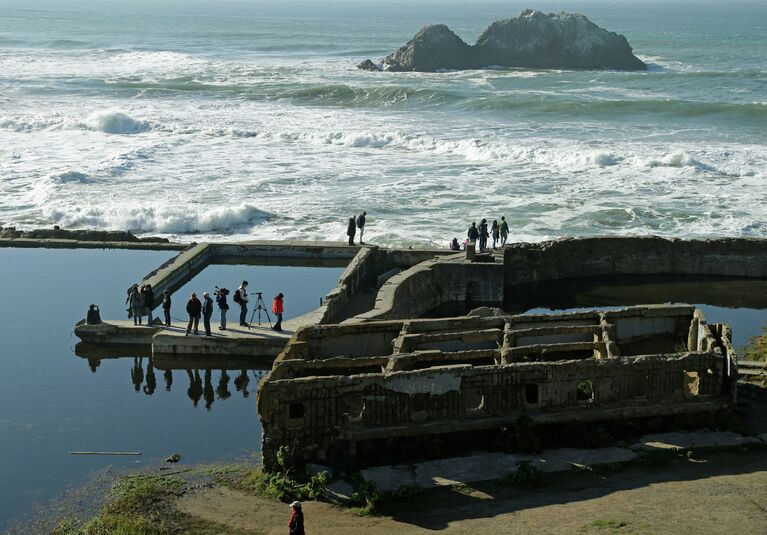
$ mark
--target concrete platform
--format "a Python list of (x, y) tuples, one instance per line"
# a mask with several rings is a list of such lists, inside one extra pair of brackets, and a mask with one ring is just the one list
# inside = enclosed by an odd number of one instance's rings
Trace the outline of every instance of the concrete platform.
[(139, 351), (150, 352), (154, 355), (184, 356), (269, 357), (276, 357), (282, 350), (297, 328), (305, 324), (306, 318), (304, 316), (283, 322), (283, 331), (278, 333), (272, 330), (267, 322), (260, 324), (255, 323), (249, 328), (231, 324), (226, 330), (219, 330), (217, 321), (213, 322), (211, 337), (205, 336), (201, 320), (199, 327), (200, 335), (186, 335), (186, 323), (177, 323), (169, 327), (158, 325), (134, 325), (132, 320), (109, 320), (97, 325), (79, 324), (74, 333), (87, 344), (98, 344), (122, 349), (132, 347)]

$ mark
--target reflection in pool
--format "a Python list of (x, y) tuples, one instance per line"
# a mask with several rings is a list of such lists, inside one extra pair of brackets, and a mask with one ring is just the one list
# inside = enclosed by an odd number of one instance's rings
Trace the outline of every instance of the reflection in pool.
[[(45, 502), (70, 486), (75, 486), (106, 470), (151, 465), (178, 451), (187, 463), (229, 459), (251, 455), (260, 449), (261, 432), (256, 410), (255, 395), (259, 380), (272, 361), (186, 360), (164, 361), (134, 352), (121, 352), (119, 358), (77, 345), (77, 356), (72, 354), (76, 339), (72, 333), (74, 323), (84, 316), (89, 303), (98, 303), (104, 319), (125, 318), (125, 288), (175, 254), (157, 251), (0, 249), (0, 292), (7, 306), (0, 307), (0, 318), (5, 334), (0, 355), (4, 367), (0, 379), (0, 508), (0, 533), (34, 506)], [(335, 286), (342, 269), (229, 265), (209, 267), (190, 283), (196, 291), (211, 290), (215, 284), (231, 286), (246, 278), (268, 298), (279, 291), (285, 292), (288, 318), (314, 309), (322, 296)], [(141, 457), (69, 456), (69, 450), (107, 451), (142, 451)], [(174, 294), (174, 316), (183, 317), (185, 299), (180, 291)]]

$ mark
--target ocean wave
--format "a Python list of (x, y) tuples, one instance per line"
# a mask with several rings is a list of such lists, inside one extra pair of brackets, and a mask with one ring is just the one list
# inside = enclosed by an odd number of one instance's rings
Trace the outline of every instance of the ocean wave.
[(712, 166), (705, 164), (694, 158), (684, 151), (676, 151), (665, 155), (660, 158), (654, 158), (647, 161), (646, 164), (649, 167), (668, 167), (677, 168), (690, 167), (705, 171), (717, 171)]
[(393, 85), (370, 87), (356, 87), (344, 84), (327, 84), (303, 88), (278, 91), (277, 98), (314, 104), (357, 107), (374, 106), (389, 106), (399, 104), (428, 105), (437, 105), (456, 100), (456, 96), (447, 91), (435, 89), (414, 88), (398, 85)]
[(114, 110), (103, 110), (94, 112), (86, 118), (85, 123), (90, 129), (112, 134), (137, 134), (146, 132), (152, 128), (148, 121), (144, 120), (135, 119), (122, 112)]
[(245, 229), (253, 225), (268, 220), (272, 215), (249, 204), (243, 204), (232, 207), (209, 207), (194, 205), (182, 205), (176, 206), (160, 205), (133, 207), (126, 205), (120, 205), (109, 208), (97, 207), (64, 207), (58, 204), (45, 206), (42, 212), (50, 221), (70, 227), (88, 227), (129, 230), (137, 233), (150, 232), (169, 234), (197, 234), (206, 232), (225, 233)]

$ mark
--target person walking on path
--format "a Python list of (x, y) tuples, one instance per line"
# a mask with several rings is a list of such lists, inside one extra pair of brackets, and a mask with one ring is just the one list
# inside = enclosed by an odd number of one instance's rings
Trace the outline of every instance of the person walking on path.
[(274, 297), (273, 302), (272, 310), (275, 315), (276, 319), (276, 324), (271, 328), (275, 331), (280, 332), (282, 331), (282, 321), (284, 309), (283, 302), (284, 297), (282, 293), (279, 293)]
[(172, 303), (170, 294), (168, 290), (164, 290), (162, 296), (162, 307), (164, 315), (165, 326), (170, 327), (171, 325), (171, 305)]
[(194, 327), (194, 334), (198, 336), (198, 329), (199, 321), (202, 310), (202, 305), (194, 292), (193, 292), (186, 306), (186, 310), (189, 316), (189, 321), (185, 335), (189, 335)]
[(487, 239), (489, 235), (488, 230), (487, 223), (486, 219), (482, 218), (479, 228), (479, 239), (480, 251), (485, 251), (487, 244)]
[(364, 245), (363, 239), (364, 229), (366, 222), (366, 211), (364, 211), (357, 217), (356, 225), (359, 230), (359, 243)]
[(226, 330), (226, 314), (229, 308), (226, 297), (229, 292), (226, 288), (218, 288), (215, 294), (216, 296), (216, 301), (218, 305), (220, 312), (220, 323), (219, 330)]
[(491, 227), (491, 234), (493, 242), (491, 247), (495, 250), (498, 242), (499, 240), (499, 226), (497, 220), (494, 220)]
[(141, 316), (142, 316), (141, 303), (141, 295), (139, 291), (138, 285), (136, 283), (132, 288), (130, 293), (128, 299), (129, 306), (134, 320), (134, 325), (141, 325), (142, 321)]
[(211, 326), (210, 321), (214, 310), (213, 301), (210, 296), (208, 292), (204, 292), (203, 297), (202, 311), (205, 334), (205, 336), (212, 336), (211, 331)]
[(470, 243), (476, 243), (479, 239), (479, 231), (476, 226), (476, 222), (472, 222), (471, 226), (469, 227), (467, 236)]
[(504, 247), (508, 238), (509, 232), (509, 227), (507, 221), (505, 220), (505, 216), (502, 216), (499, 230), (501, 239), (501, 247)]
[(148, 325), (151, 326), (153, 320), (152, 313), (154, 306), (154, 293), (150, 284), (147, 284), (142, 287), (141, 292), (144, 298), (143, 301), (143, 306), (147, 311), (148, 321)]
[(351, 246), (355, 245), (354, 240), (356, 232), (356, 226), (354, 217), (350, 217), (348, 221), (347, 232), (348, 240), (348, 244)]
[(290, 504), (292, 510), (288, 525), (289, 529), (289, 535), (305, 535), (304, 524), (304, 519), (300, 502), (295, 501)]
[(239, 288), (236, 291), (233, 299), (240, 307), (240, 311), (239, 326), (248, 326), (247, 321), (247, 310), (248, 298), (246, 290), (248, 286), (248, 281), (243, 281)]

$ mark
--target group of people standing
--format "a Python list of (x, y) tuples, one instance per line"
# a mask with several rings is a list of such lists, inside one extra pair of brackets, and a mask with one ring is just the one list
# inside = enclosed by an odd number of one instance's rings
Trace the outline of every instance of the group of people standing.
[[(147, 315), (147, 325), (151, 325), (153, 320), (152, 311), (154, 307), (155, 301), (154, 293), (150, 284), (141, 285), (140, 289), (138, 284), (134, 284), (128, 291), (128, 295), (126, 301), (128, 317), (133, 319), (135, 325), (142, 325), (142, 317)], [(169, 323), (169, 317), (166, 315), (166, 323)]]
[(359, 243), (364, 245), (363, 237), (366, 220), (366, 211), (363, 211), (358, 217), (350, 217), (348, 221), (347, 231), (348, 243), (351, 246), (355, 245), (354, 238), (355, 240), (356, 231), (359, 230)]
[[(205, 336), (211, 336), (210, 322), (214, 308), (213, 301), (208, 292), (204, 292), (202, 302), (198, 299), (196, 293), (192, 292), (190, 299), (187, 303), (186, 310), (189, 317), (186, 333), (188, 335), (193, 331), (198, 334), (199, 320), (202, 316), (205, 333)], [(239, 320), (239, 326), (249, 327), (247, 320), (249, 298), (247, 290), (249, 283), (245, 279), (233, 294), (232, 301), (240, 307)], [(227, 330), (227, 312), (229, 308), (227, 297), (230, 293), (228, 289), (216, 287), (214, 294), (220, 314), (220, 321), (219, 330)], [(284, 296), (281, 292), (273, 298), (272, 311), (276, 317), (276, 321), (271, 330), (282, 332), (282, 321), (284, 310)], [(258, 299), (262, 295), (257, 293)]]
[[(509, 227), (504, 215), (499, 223), (496, 219), (492, 222), (492, 226), (488, 229), (487, 220), (483, 218), (478, 227), (476, 222), (472, 222), (468, 230), (467, 239), (466, 243), (470, 242), (477, 243), (480, 251), (486, 250), (488, 238), (492, 236), (492, 249), (496, 249), (499, 243), (502, 248), (506, 245), (509, 233)], [(460, 246), (456, 249), (458, 242), (456, 237), (451, 244), (451, 249), (459, 250)]]
[[(211, 327), (211, 321), (214, 310), (214, 300), (207, 291), (202, 294), (202, 302), (198, 297), (196, 292), (192, 292), (191, 296), (186, 305), (186, 311), (189, 318), (185, 335), (199, 334), (199, 322), (202, 318), (205, 336), (212, 336)], [(148, 319), (147, 325), (152, 325), (152, 311), (155, 305), (154, 293), (150, 284), (142, 285), (140, 289), (137, 283), (129, 289), (126, 303), (129, 317), (133, 317), (134, 325), (142, 325), (142, 317), (147, 315)], [(243, 281), (234, 293), (233, 300), (240, 307), (239, 320), (239, 326), (249, 327), (247, 316), (249, 299), (247, 291), (249, 281)], [(230, 293), (228, 289), (216, 287), (214, 294), (216, 304), (220, 313), (220, 321), (219, 330), (227, 330), (227, 312), (230, 308), (227, 297)], [(276, 321), (272, 329), (278, 332), (282, 332), (282, 321), (284, 310), (284, 296), (281, 292), (273, 298), (272, 311), (276, 317)], [(164, 325), (170, 328), (172, 300), (170, 294), (167, 290), (162, 293), (162, 308), (164, 316)]]

